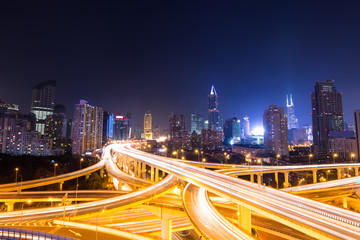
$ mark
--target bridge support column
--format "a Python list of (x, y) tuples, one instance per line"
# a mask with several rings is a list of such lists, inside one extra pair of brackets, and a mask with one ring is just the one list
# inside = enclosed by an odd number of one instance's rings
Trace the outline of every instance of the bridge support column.
[(146, 179), (146, 163), (143, 162), (142, 164), (142, 168), (141, 172), (143, 180), (144, 179)]
[(317, 183), (317, 170), (313, 170), (313, 183)]
[(161, 240), (171, 240), (172, 238), (172, 220), (167, 218), (162, 218), (161, 223)]
[(341, 170), (341, 168), (337, 168), (337, 178), (340, 179), (341, 179), (342, 168)]
[(279, 188), (278, 179), (278, 172), (276, 172), (274, 173), (275, 177), (276, 186), (277, 190)]
[(62, 191), (63, 190), (63, 186), (64, 182), (60, 182), (59, 185), (59, 190)]
[(343, 197), (343, 208), (348, 208), (347, 202), (347, 198), (345, 197)]
[(257, 182), (258, 184), (262, 184), (261, 178), (261, 174), (257, 174)]
[(254, 180), (254, 174), (250, 174), (250, 182), (252, 182), (253, 184)]
[(289, 176), (289, 172), (287, 171), (285, 171), (284, 174), (284, 188), (289, 187), (289, 179), (287, 178), (289, 178), (288, 174)]
[(13, 211), (14, 209), (14, 204), (16, 203), (12, 202), (5, 202), (5, 207), (6, 205), (7, 212)]
[(151, 170), (150, 181), (154, 182), (154, 167), (151, 166)]
[(138, 167), (138, 163), (135, 159), (133, 163), (134, 167), (134, 176), (137, 176)]
[(357, 167), (353, 168), (355, 169), (355, 176), (359, 176), (359, 168)]
[(156, 168), (155, 171), (155, 182), (159, 182), (159, 169)]
[(162, 178), (166, 177), (165, 176), (165, 171), (162, 171)]
[(251, 210), (243, 206), (239, 205), (238, 206), (238, 226), (242, 228), (248, 232), (249, 233), (251, 233)]

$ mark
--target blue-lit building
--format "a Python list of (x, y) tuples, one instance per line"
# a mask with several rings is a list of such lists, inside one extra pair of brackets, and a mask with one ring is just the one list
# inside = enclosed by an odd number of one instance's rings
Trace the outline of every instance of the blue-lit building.
[(107, 112), (104, 111), (103, 122), (103, 146), (106, 142), (114, 140), (113, 139), (113, 135), (114, 121), (114, 114)]
[(224, 140), (225, 144), (234, 144), (235, 142), (239, 142), (241, 139), (241, 129), (240, 120), (235, 117), (234, 118), (228, 119), (225, 121), (223, 129), (224, 135)]

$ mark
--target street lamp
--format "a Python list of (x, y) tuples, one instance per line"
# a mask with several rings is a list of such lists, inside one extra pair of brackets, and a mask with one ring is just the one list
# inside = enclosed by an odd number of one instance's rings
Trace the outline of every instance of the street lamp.
[(84, 158), (80, 158), (80, 163), (79, 161), (80, 165), (80, 171), (81, 169), (81, 164), (84, 160)]
[(15, 168), (16, 174), (16, 179), (15, 177), (16, 181), (16, 185), (17, 187), (18, 178), (17, 177), (19, 168)]
[(309, 154), (309, 165), (311, 165), (311, 159), (313, 156), (313, 154)]
[(276, 157), (276, 162), (278, 166), (279, 164), (279, 158), (281, 157), (280, 154), (277, 154)]
[(97, 231), (98, 225), (98, 215), (104, 212), (106, 207), (105, 208), (101, 210), (101, 211), (97, 213), (96, 218), (96, 240), (98, 239), (98, 235)]
[(29, 201), (23, 203), (22, 205), (21, 212), (21, 225), (20, 223), (21, 228), (20, 235), (20, 239), (22, 239), (22, 229), (23, 215), (23, 211), (24, 205), (28, 203), (30, 205), (31, 204), (31, 200), (27, 200)]
[(353, 159), (355, 156), (355, 154), (353, 152), (351, 155), (351, 163), (353, 163)]
[(333, 156), (333, 162), (335, 165), (336, 160), (335, 162), (335, 158), (339, 155), (336, 153), (334, 153)]
[(54, 177), (56, 174), (56, 168), (58, 165), (56, 162), (54, 165)]
[(177, 160), (178, 158), (178, 152), (177, 151), (173, 151), (172, 155), (176, 156), (175, 155), (177, 156)]
[(258, 159), (257, 162), (261, 164), (261, 185), (263, 181), (263, 175), (262, 162), (263, 162), (262, 159)]
[(198, 163), (200, 161), (199, 158), (199, 150), (197, 149), (195, 149), (195, 152), (198, 156)]

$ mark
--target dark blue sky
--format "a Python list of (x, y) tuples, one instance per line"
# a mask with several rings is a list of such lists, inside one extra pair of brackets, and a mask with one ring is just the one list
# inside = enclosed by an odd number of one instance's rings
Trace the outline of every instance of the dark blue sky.
[(355, 1), (248, 1), (144, 1), (84, 2), (46, 1), (34, 3), (30, 1), (1, 1), (0, 6), (0, 99), (8, 102), (21, 104), (21, 111), (29, 112), (32, 86), (43, 80), (54, 79), (58, 82), (57, 102), (65, 105), (71, 118), (73, 105), (81, 99), (86, 99), (91, 103), (113, 112), (132, 112), (135, 122), (142, 124), (144, 111), (152, 110), (154, 123), (167, 128), (168, 116), (173, 112), (188, 115), (196, 110), (206, 116), (207, 96), (213, 83), (219, 95), (219, 107), (224, 118), (232, 117), (234, 113), (240, 116), (248, 114), (253, 125), (261, 125), (263, 111), (270, 104), (285, 106), (286, 93), (293, 93), (296, 110), (301, 125), (311, 123), (310, 115), (311, 109), (309, 94), (317, 80), (335, 79), (335, 83), (339, 91), (343, 92), (343, 103), (346, 122), (353, 123), (352, 111), (360, 107), (360, 98), (358, 93), (360, 89), (360, 4)]

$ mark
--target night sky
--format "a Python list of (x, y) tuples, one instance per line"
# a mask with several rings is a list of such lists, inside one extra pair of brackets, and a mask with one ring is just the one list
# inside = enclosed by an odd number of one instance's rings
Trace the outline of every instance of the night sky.
[(337, 89), (343, 93), (345, 121), (353, 124), (352, 112), (360, 107), (360, 5), (354, 1), (270, 1), (163, 1), (116, 1), (112, 3), (103, 1), (94, 2), (50, 1), (0, 1), (0, 99), (6, 102), (20, 104), (21, 112), (30, 112), (31, 87), (41, 81), (51, 79), (57, 80), (57, 103), (66, 105), (68, 118), (72, 118), (74, 104), (83, 99), (114, 113), (132, 112), (135, 123), (142, 125), (144, 112), (151, 109), (154, 125), (160, 125), (163, 129), (168, 126), (168, 117), (172, 112), (186, 115), (189, 120), (190, 113), (197, 111), (207, 117), (207, 96), (213, 83), (219, 95), (219, 108), (224, 119), (232, 117), (235, 113), (239, 116), (248, 115), (252, 125), (262, 125), (262, 113), (269, 104), (285, 105), (285, 95), (291, 92), (294, 97), (295, 109), (301, 125), (311, 124), (311, 111), (310, 94), (317, 80), (334, 79)]

